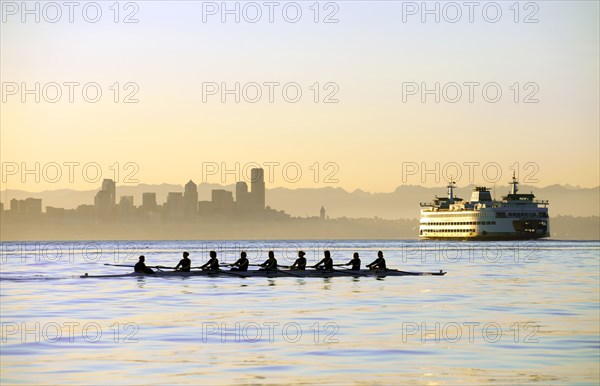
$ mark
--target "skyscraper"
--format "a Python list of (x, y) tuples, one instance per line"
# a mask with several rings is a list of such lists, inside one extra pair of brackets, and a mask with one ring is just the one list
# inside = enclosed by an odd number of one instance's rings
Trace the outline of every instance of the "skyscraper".
[(183, 194), (180, 192), (169, 192), (167, 196), (167, 201), (164, 206), (166, 211), (166, 215), (172, 218), (183, 217), (185, 208), (184, 203)]
[(251, 171), (251, 197), (253, 204), (257, 209), (264, 210), (265, 206), (265, 190), (264, 173), (264, 169), (260, 168), (252, 168)]
[(142, 194), (142, 207), (143, 211), (155, 211), (157, 208), (156, 193), (152, 192), (146, 192)]
[(246, 182), (241, 181), (236, 183), (236, 200), (237, 208), (243, 211), (247, 210), (250, 205), (250, 196), (248, 190), (248, 186)]
[(98, 191), (94, 199), (94, 206), (97, 214), (101, 216), (109, 216), (113, 213), (114, 203), (111, 196), (109, 191), (103, 189)]
[(112, 208), (116, 206), (116, 186), (115, 182), (111, 179), (104, 179), (102, 185), (102, 190), (108, 192), (109, 196), (108, 201), (109, 199), (109, 204)]
[(212, 191), (212, 204), (215, 214), (220, 215), (230, 215), (233, 211), (234, 207), (233, 192), (222, 189), (217, 189)]
[(132, 196), (121, 196), (120, 199), (118, 207), (118, 214), (125, 217), (130, 216), (134, 213), (135, 209), (134, 202), (134, 197)]
[(196, 216), (198, 213), (198, 195), (197, 186), (191, 179), (185, 186), (184, 197), (183, 195), (184, 203), (184, 210), (185, 216)]

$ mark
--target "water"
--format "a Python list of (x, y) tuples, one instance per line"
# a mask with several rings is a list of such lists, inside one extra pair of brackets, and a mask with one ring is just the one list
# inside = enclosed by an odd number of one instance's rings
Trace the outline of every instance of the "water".
[[(481, 243), (442, 243), (407, 241), (237, 241), (217, 242), (159, 241), (151, 242), (122, 242), (2, 243), (1, 267), (1, 384), (161, 384), (184, 385), (213, 384), (375, 384), (455, 385), (460, 384), (598, 384), (599, 375), (599, 242), (550, 241)], [(221, 260), (232, 262), (243, 247), (253, 262), (263, 261), (269, 248), (274, 250), (281, 264), (293, 260), (296, 249), (305, 249), (309, 262), (321, 257), (323, 248), (332, 249), (335, 262), (348, 260), (354, 250), (360, 253), (364, 264), (373, 260), (378, 250), (383, 250), (389, 266), (418, 271), (448, 271), (445, 277), (331, 278), (150, 278), (79, 279), (78, 274), (129, 273), (129, 268), (108, 267), (104, 263), (134, 263), (142, 252), (150, 264), (175, 265), (184, 250), (190, 251), (194, 267), (206, 260), (208, 250), (217, 249)]]

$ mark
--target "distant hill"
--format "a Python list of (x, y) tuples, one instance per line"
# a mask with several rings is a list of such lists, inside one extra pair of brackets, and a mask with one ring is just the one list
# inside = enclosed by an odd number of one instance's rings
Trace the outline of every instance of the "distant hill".
[[(397, 188), (394, 192), (386, 193), (370, 193), (359, 190), (348, 192), (340, 188), (304, 189), (293, 190), (281, 188), (272, 189), (268, 191), (267, 201), (272, 207), (285, 210), (294, 216), (316, 215), (322, 204), (326, 209), (328, 215), (332, 217), (371, 217), (376, 216), (387, 219), (408, 218), (419, 218), (420, 202), (429, 202), (437, 195), (442, 197), (446, 195), (445, 188), (430, 188), (418, 186), (405, 185)], [(600, 187), (592, 188), (574, 188), (557, 185), (553, 185), (543, 188), (522, 185), (519, 192), (528, 192), (533, 191), (537, 199), (550, 200), (550, 215), (595, 216), (600, 215)], [(469, 200), (473, 186), (458, 188), (456, 192), (457, 196)], [(497, 188), (496, 199), (509, 192), (509, 186)]]
[[(284, 210), (293, 216), (317, 216), (321, 206), (326, 207), (327, 215), (333, 218), (341, 217), (362, 218), (380, 217), (384, 219), (419, 218), (419, 202), (430, 202), (435, 195), (444, 196), (446, 192), (444, 187), (432, 188), (410, 185), (402, 185), (392, 192), (382, 193), (372, 193), (359, 190), (349, 192), (341, 188), (292, 189), (282, 188), (267, 189), (266, 196), (267, 205), (279, 210)], [(550, 216), (600, 216), (600, 187), (590, 188), (583, 188), (561, 185), (553, 185), (541, 188), (534, 186), (521, 185), (520, 192), (533, 191), (537, 198), (550, 201)], [(9, 202), (11, 198), (22, 199), (29, 197), (41, 198), (43, 207), (50, 206), (72, 209), (81, 204), (93, 204), (94, 196), (98, 190), (77, 191), (66, 189), (45, 191), (36, 193), (11, 189), (0, 192), (0, 201), (4, 203), (5, 209), (9, 209)], [(183, 192), (183, 185), (164, 184), (156, 185), (141, 184), (134, 186), (117, 186), (117, 197), (124, 195), (134, 196), (135, 205), (141, 204), (142, 192), (156, 192), (158, 204), (164, 203), (169, 192)], [(212, 189), (226, 189), (235, 192), (235, 186), (203, 183), (199, 185), (199, 200), (210, 200)], [(473, 185), (457, 188), (457, 195), (469, 200)], [(509, 186), (500, 186), (496, 191), (496, 199), (508, 192)]]

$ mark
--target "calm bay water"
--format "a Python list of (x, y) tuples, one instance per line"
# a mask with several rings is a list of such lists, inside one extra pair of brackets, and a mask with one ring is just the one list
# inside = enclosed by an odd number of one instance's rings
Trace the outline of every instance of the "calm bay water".
[[(249, 383), (384, 384), (544, 384), (597, 385), (599, 378), (599, 274), (600, 242), (540, 241), (535, 242), (441, 243), (411, 241), (216, 241), (44, 242), (2, 243), (0, 291), (2, 332), (1, 384), (164, 384), (183, 385)], [(360, 253), (364, 264), (374, 260), (377, 250), (383, 250), (389, 267), (418, 271), (448, 271), (445, 277), (331, 278), (152, 278), (79, 279), (79, 274), (129, 273), (129, 268), (105, 267), (105, 263), (134, 264), (139, 254), (145, 254), (148, 265), (175, 265), (184, 250), (190, 252), (194, 267), (205, 262), (210, 249), (218, 250), (220, 261), (233, 262), (241, 249), (247, 250), (252, 263), (262, 262), (272, 248), (281, 265), (294, 260), (297, 249), (305, 249), (309, 262), (320, 259), (323, 249), (332, 249), (335, 262), (347, 262), (355, 251)]]

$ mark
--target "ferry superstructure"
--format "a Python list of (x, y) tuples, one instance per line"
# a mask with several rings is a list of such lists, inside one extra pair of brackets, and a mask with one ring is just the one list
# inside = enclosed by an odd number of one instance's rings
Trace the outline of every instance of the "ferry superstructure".
[(486, 187), (474, 187), (470, 201), (465, 201), (461, 198), (455, 197), (454, 192), (456, 185), (453, 180), (447, 185), (448, 193), (447, 197), (436, 197), (432, 203), (421, 203), (421, 215), (419, 231), (419, 238), (424, 239), (506, 240), (513, 240), (536, 239), (550, 236), (548, 209), (549, 201), (536, 200), (533, 193), (527, 194), (518, 193), (518, 181), (513, 174), (510, 192), (500, 200), (494, 200)]

